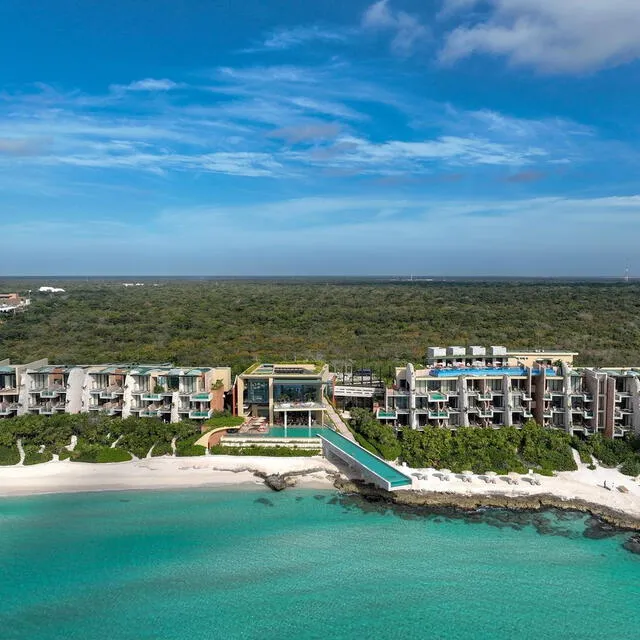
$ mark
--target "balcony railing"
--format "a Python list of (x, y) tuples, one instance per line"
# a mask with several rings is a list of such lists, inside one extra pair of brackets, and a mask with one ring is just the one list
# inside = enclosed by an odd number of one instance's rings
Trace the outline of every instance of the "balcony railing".
[(189, 418), (192, 419), (207, 419), (211, 417), (211, 411), (189, 411)]
[(429, 415), (428, 413), (430, 419), (444, 419), (449, 417), (449, 413), (446, 411), (429, 411)]
[(428, 394), (428, 398), (430, 402), (444, 402), (447, 400), (447, 396), (442, 393), (436, 392), (431, 392)]
[(142, 400), (155, 401), (160, 401), (164, 398), (162, 393), (153, 393), (145, 392), (142, 396)]
[(9, 415), (18, 409), (18, 404), (16, 403), (1, 403), (0, 406), (0, 415)]
[(211, 399), (211, 394), (207, 392), (196, 392), (198, 393), (194, 393), (190, 394), (190, 399), (193, 401), (204, 401), (209, 402)]
[(478, 399), (487, 401), (492, 399), (492, 393), (490, 392), (479, 392), (478, 395)]
[(494, 408), (492, 407), (487, 407), (483, 408), (478, 408), (478, 413), (480, 417), (492, 417), (494, 412)]

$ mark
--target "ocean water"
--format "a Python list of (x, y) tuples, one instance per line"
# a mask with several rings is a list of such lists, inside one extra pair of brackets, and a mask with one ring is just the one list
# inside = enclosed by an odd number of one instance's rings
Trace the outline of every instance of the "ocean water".
[(338, 639), (444, 639), (639, 638), (637, 615), (640, 605), (640, 557), (623, 550), (624, 534), (598, 540), (584, 538), (586, 517), (572, 514), (509, 515), (495, 511), (471, 518), (451, 517), (447, 514), (420, 516), (367, 506), (329, 491), (289, 490), (279, 494), (257, 490), (197, 490), (173, 492), (121, 492), (30, 497), (0, 500), (0, 636), (1, 640), (108, 639)]

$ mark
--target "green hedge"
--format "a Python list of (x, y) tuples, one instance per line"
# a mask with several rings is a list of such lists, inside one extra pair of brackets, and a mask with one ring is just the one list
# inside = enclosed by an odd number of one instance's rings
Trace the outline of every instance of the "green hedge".
[(309, 457), (321, 454), (319, 450), (310, 450), (279, 446), (271, 447), (252, 446), (246, 447), (229, 447), (217, 445), (211, 448), (211, 454), (216, 455), (255, 456), (286, 457)]
[(206, 448), (200, 445), (196, 445), (195, 441), (199, 439), (201, 434), (198, 433), (182, 440), (178, 440), (176, 443), (176, 455), (180, 457), (197, 456), (203, 456), (206, 452)]
[(44, 453), (39, 453), (39, 447), (35, 445), (26, 445), (24, 448), (25, 454), (24, 465), (32, 465), (47, 462), (52, 460), (52, 453), (45, 449)]
[(0, 466), (8, 466), (17, 464), (20, 460), (20, 455), (17, 446), (0, 446)]
[(90, 445), (86, 445), (72, 453), (71, 460), (79, 462), (100, 463), (122, 462), (131, 460), (131, 454), (124, 450), (117, 448), (113, 448), (104, 446)]
[(206, 430), (224, 427), (237, 427), (243, 424), (245, 419), (243, 417), (228, 415), (216, 415), (204, 422), (204, 426), (208, 428)]

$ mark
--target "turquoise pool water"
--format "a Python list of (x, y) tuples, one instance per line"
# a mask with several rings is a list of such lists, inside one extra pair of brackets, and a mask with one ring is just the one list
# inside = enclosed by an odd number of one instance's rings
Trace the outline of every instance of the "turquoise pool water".
[(621, 548), (624, 535), (596, 541), (583, 537), (585, 516), (486, 514), (462, 520), (444, 514), (425, 517), (360, 506), (329, 492), (290, 490), (277, 494), (257, 488), (253, 491), (117, 492), (0, 500), (0, 636), (4, 640), (115, 640), (320, 639), (483, 640), (598, 639), (636, 640), (640, 585), (640, 559)]
[(286, 432), (284, 427), (278, 426), (270, 426), (268, 433), (262, 434), (274, 437), (293, 437), (300, 438), (317, 437), (317, 433), (324, 433), (330, 429), (327, 427), (301, 427), (297, 426), (293, 427), (287, 427)]
[(328, 441), (335, 445), (351, 457), (379, 476), (388, 481), (392, 487), (398, 487), (411, 485), (411, 478), (399, 472), (398, 470), (364, 449), (336, 432), (332, 431), (322, 434)]

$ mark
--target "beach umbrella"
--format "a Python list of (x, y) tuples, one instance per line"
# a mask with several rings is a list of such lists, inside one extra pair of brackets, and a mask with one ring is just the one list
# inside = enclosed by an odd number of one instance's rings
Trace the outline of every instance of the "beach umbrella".
[(537, 473), (533, 473), (531, 477), (532, 477), (534, 483), (538, 485), (541, 483), (540, 477)]
[(463, 480), (467, 482), (472, 482), (473, 472), (474, 471), (468, 470), (463, 470), (462, 472)]
[(449, 475), (451, 474), (451, 471), (452, 470), (444, 468), (446, 469), (441, 469), (440, 471), (442, 474)]
[(488, 480), (492, 483), (494, 483), (496, 482), (495, 478), (496, 478), (498, 474), (496, 472), (492, 471), (488, 471), (485, 475), (490, 479)]

